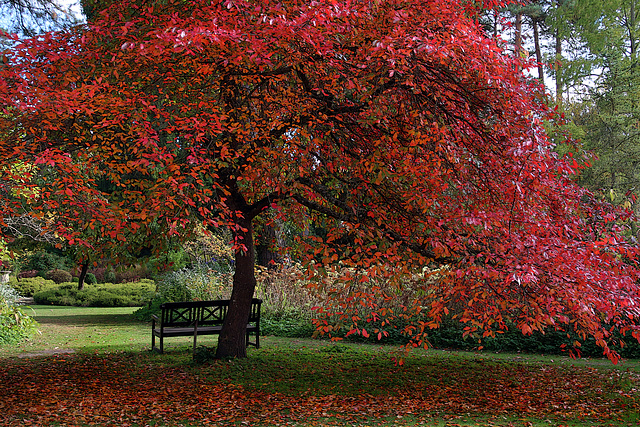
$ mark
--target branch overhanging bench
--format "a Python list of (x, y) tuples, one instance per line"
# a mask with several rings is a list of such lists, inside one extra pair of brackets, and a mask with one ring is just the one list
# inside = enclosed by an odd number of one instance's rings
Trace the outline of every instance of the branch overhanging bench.
[[(194, 336), (194, 350), (198, 335), (211, 335), (220, 334), (224, 320), (231, 300), (215, 300), (211, 301), (171, 302), (162, 303), (160, 317), (152, 315), (152, 349), (163, 353), (164, 337)], [(261, 299), (253, 298), (249, 318), (246, 330), (246, 346), (252, 345), (259, 349)], [(250, 342), (250, 334), (255, 334), (255, 342)], [(160, 346), (156, 348), (156, 337), (159, 337)]]

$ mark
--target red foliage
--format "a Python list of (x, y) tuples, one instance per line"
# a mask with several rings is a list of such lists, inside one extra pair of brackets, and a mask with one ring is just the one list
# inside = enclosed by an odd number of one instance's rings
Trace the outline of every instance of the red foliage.
[[(407, 382), (404, 388), (385, 387), (379, 376), (393, 375), (399, 368), (373, 373), (379, 378), (366, 378), (376, 385), (365, 382), (359, 396), (337, 389), (330, 394), (319, 392), (280, 393), (272, 391), (274, 384), (264, 384), (263, 389), (246, 388), (232, 382), (206, 379), (207, 369), (225, 369), (225, 366), (203, 367), (199, 376), (185, 369), (132, 363), (131, 355), (91, 356), (66, 355), (42, 360), (4, 360), (0, 370), (0, 421), (3, 426), (42, 426), (55, 425), (82, 426), (181, 425), (186, 424), (224, 426), (249, 425), (316, 425), (320, 426), (369, 425), (388, 425), (397, 421), (403, 426), (402, 417), (434, 424), (436, 419), (463, 414), (470, 416), (497, 416), (501, 426), (505, 417), (532, 417), (555, 420), (577, 419), (598, 420), (598, 425), (626, 425), (616, 420), (631, 414), (638, 404), (637, 398), (621, 388), (619, 374), (593, 370), (536, 365), (489, 364), (491, 376), (481, 370), (471, 372), (451, 364), (430, 367), (429, 372), (419, 371), (414, 374), (419, 380)], [(319, 374), (309, 367), (309, 371), (299, 372), (313, 382)], [(291, 369), (283, 365), (283, 372)]]
[[(399, 316), (385, 309), (382, 301), (394, 298), (394, 287), (424, 274), (422, 267), (439, 268), (437, 281), (425, 276), (421, 291), (402, 310), (418, 320), (409, 331), (421, 345), (429, 328), (436, 327), (449, 310), (469, 326), (468, 333), (491, 334), (512, 322), (525, 333), (546, 328), (566, 328), (594, 338), (612, 360), (618, 360), (606, 344), (612, 328), (636, 334), (639, 304), (636, 247), (625, 242), (620, 225), (624, 214), (597, 200), (570, 180), (579, 165), (571, 159), (558, 158), (542, 124), (557, 117), (540, 102), (541, 94), (518, 73), (522, 65), (485, 36), (460, 0), (420, 1), (416, 0), (287, 2), (231, 0), (208, 2), (176, 0), (141, 6), (134, 2), (119, 2), (87, 31), (82, 28), (28, 40), (6, 54), (7, 63), (0, 68), (0, 156), (9, 166), (1, 170), (3, 186), (13, 189), (0, 200), (3, 212), (18, 212), (27, 200), (36, 216), (47, 219), (49, 226), (72, 244), (91, 244), (86, 230), (108, 237), (112, 247), (184, 233), (197, 221), (233, 230), (236, 252), (233, 306), (218, 349), (219, 355), (244, 356), (243, 328), (254, 289), (252, 220), (269, 208), (288, 219), (310, 216), (328, 229), (327, 238), (304, 241), (315, 260), (327, 265), (340, 261), (350, 280), (356, 272), (364, 287), (338, 289), (335, 306), (327, 309), (360, 329), (369, 317), (352, 314), (363, 308), (379, 318)], [(370, 282), (374, 277), (389, 277), (387, 281)]]

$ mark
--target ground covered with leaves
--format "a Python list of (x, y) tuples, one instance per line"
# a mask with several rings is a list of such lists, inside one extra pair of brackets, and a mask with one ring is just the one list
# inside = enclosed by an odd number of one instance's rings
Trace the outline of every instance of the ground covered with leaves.
[(60, 354), (46, 357), (4, 358), (0, 370), (0, 422), (3, 426), (46, 425), (80, 426), (85, 425), (117, 426), (206, 425), (389, 426), (521, 425), (528, 426), (548, 425), (629, 426), (638, 424), (640, 378), (635, 371), (548, 363), (527, 359), (521, 361), (490, 355), (466, 355), (416, 352), (406, 357), (404, 366), (397, 364), (386, 349), (329, 344), (309, 347), (268, 344), (262, 349), (252, 351), (246, 360), (215, 361), (195, 365), (188, 350), (174, 350), (165, 355), (129, 352)]

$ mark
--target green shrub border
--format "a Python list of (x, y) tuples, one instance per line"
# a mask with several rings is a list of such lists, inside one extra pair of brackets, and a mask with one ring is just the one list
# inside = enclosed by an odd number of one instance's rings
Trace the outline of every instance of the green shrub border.
[(88, 284), (81, 290), (77, 290), (77, 283), (64, 283), (59, 285), (51, 286), (47, 285), (45, 289), (35, 292), (33, 297), (36, 304), (45, 305), (75, 306), (90, 307), (113, 307), (142, 306), (155, 291), (155, 283), (151, 280), (147, 279), (143, 279), (138, 282), (125, 283), (121, 284)]

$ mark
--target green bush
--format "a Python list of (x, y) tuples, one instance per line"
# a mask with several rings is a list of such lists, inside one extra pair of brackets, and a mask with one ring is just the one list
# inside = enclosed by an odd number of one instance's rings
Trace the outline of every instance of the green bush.
[(56, 269), (65, 269), (67, 266), (67, 259), (52, 253), (42, 251), (30, 255), (23, 264), (23, 267), (28, 270), (35, 270), (39, 272), (45, 272)]
[(15, 301), (19, 298), (19, 294), (13, 289), (5, 285), (0, 285), (0, 345), (16, 343), (21, 341), (32, 335), (37, 329), (37, 323), (19, 307), (15, 305)]
[(0, 284), (0, 301), (3, 301), (9, 304), (13, 305), (20, 299), (21, 295), (19, 292), (12, 287), (6, 284)]
[[(578, 349), (582, 357), (603, 357), (603, 350), (595, 344), (595, 339), (580, 340), (575, 334), (561, 331), (549, 330), (544, 333), (536, 332), (530, 335), (525, 335), (513, 325), (502, 334), (480, 340), (472, 337), (463, 337), (463, 330), (466, 325), (451, 319), (446, 319), (440, 327), (429, 332), (428, 340), (431, 347), (439, 349), (447, 349), (471, 351), (475, 351), (482, 347), (482, 351), (514, 353), (549, 354), (567, 354), (569, 350), (573, 350), (573, 342), (578, 341), (581, 345)], [(332, 334), (350, 341), (360, 342), (396, 344), (406, 344), (410, 342), (409, 338), (401, 333), (404, 325), (397, 325), (393, 328), (385, 327), (389, 335), (378, 342), (377, 337), (372, 334), (367, 338), (356, 334), (346, 337), (346, 329)], [(609, 343), (610, 347), (619, 353), (622, 357), (635, 359), (640, 358), (640, 344), (630, 336), (625, 339), (619, 333), (614, 333)], [(370, 331), (380, 326), (371, 322), (366, 329)], [(625, 346), (621, 347), (619, 343), (620, 338), (625, 341)]]
[(183, 248), (176, 248), (178, 249), (166, 251), (161, 255), (150, 258), (145, 267), (147, 277), (160, 278), (170, 270), (175, 271), (186, 268), (189, 263), (189, 256)]
[(50, 305), (82, 306), (99, 307), (111, 307), (140, 306), (149, 299), (149, 295), (153, 293), (155, 289), (155, 284), (150, 280), (145, 279), (139, 282), (120, 284), (110, 284), (88, 285), (82, 290), (78, 290), (76, 285), (72, 283), (65, 283), (51, 289), (39, 292), (34, 294), (34, 299), (37, 304)]
[(45, 279), (41, 277), (32, 277), (30, 278), (23, 278), (18, 281), (18, 280), (12, 278), (8, 283), (8, 285), (17, 291), (21, 295), (27, 297), (32, 297), (35, 293), (56, 287), (56, 283), (50, 280)]
[(71, 282), (72, 280), (72, 274), (65, 270), (61, 270), (55, 269), (47, 272), (46, 277), (49, 280), (51, 280), (58, 284), (66, 282)]
[(231, 292), (232, 269), (226, 262), (218, 263), (201, 264), (194, 267), (183, 269), (165, 274), (158, 284), (156, 292), (147, 300), (147, 305), (134, 313), (136, 317), (142, 320), (149, 320), (151, 315), (159, 313), (161, 303), (167, 302), (224, 299), (229, 299)]
[(291, 316), (276, 318), (265, 316), (261, 318), (260, 326), (262, 335), (270, 335), (282, 337), (297, 338), (302, 338), (311, 337), (315, 331), (315, 327), (308, 316), (300, 317)]
[(106, 271), (104, 275), (104, 282), (107, 283), (117, 283), (116, 273), (111, 269), (110, 269)]
[(92, 273), (87, 273), (85, 277), (85, 283), (91, 285), (97, 284), (97, 280), (96, 276)]

